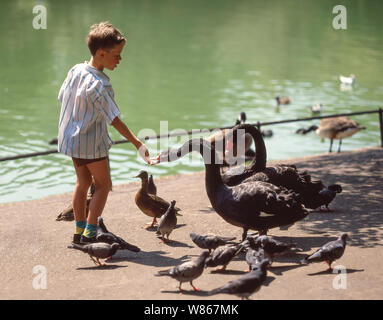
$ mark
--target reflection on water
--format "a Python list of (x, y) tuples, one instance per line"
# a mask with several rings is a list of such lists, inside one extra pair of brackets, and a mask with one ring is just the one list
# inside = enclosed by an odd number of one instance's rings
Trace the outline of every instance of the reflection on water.
[[(234, 124), (240, 111), (246, 112), (249, 123), (266, 122), (311, 116), (310, 107), (318, 102), (323, 104), (322, 114), (328, 114), (369, 110), (382, 107), (383, 88), (381, 83), (383, 42), (381, 36), (383, 25), (381, 16), (383, 4), (380, 0), (347, 3), (347, 30), (333, 30), (332, 25), (332, 8), (337, 4), (332, 0), (314, 1), (266, 1), (196, 0), (132, 1), (114, 0), (107, 3), (103, 1), (41, 1), (48, 11), (47, 30), (33, 30), (32, 25), (34, 2), (9, 0), (0, 2), (0, 11), (2, 76), (0, 80), (0, 157), (53, 149), (48, 142), (57, 135), (57, 126), (60, 108), (57, 98), (58, 90), (68, 71), (73, 65), (90, 58), (84, 41), (90, 25), (108, 19), (127, 35), (128, 43), (122, 55), (123, 60), (115, 71), (109, 73), (123, 119), (136, 134), (146, 128), (160, 134), (160, 121), (168, 121), (169, 130), (223, 127)], [(70, 159), (62, 155), (52, 155), (0, 163), (0, 202), (19, 201), (72, 191), (76, 177)], [(145, 169), (157, 176), (197, 171), (203, 168), (200, 157), (149, 167), (139, 160), (131, 144), (118, 144), (110, 150), (112, 177), (114, 184), (132, 181), (138, 170)], [(263, 128), (274, 130), (273, 138), (266, 138), (268, 159), (281, 159), (326, 152), (329, 141), (322, 142), (313, 131), (305, 136), (294, 134), (298, 128), (309, 127), (312, 123), (298, 122)], [(359, 116), (354, 119), (368, 128), (343, 142), (342, 150), (347, 151), (379, 143), (378, 116), (374, 114)], [(345, 86), (339, 83), (339, 74), (356, 74), (355, 86)], [(291, 96), (292, 104), (277, 107), (275, 95)], [(155, 140), (146, 142), (153, 156), (160, 148), (161, 142)], [(112, 127), (109, 133), (114, 140), (122, 139)], [(184, 141), (180, 138), (169, 141), (169, 145), (179, 145)]]

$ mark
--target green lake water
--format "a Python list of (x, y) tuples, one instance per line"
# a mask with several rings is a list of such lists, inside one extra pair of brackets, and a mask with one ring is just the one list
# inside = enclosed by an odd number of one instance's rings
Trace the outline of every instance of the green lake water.
[[(21, 154), (56, 149), (47, 143), (57, 135), (60, 106), (56, 96), (69, 68), (91, 58), (85, 41), (90, 25), (102, 21), (110, 21), (128, 38), (121, 62), (113, 72), (106, 70), (111, 79), (123, 121), (139, 136), (159, 134), (161, 121), (165, 121), (169, 131), (220, 127), (232, 125), (241, 111), (246, 112), (249, 123), (309, 117), (311, 113), (308, 107), (318, 102), (324, 104), (322, 115), (378, 109), (383, 107), (383, 36), (383, 1), (277, 0), (217, 0), (71, 1), (20, 1), (2, 0), (0, 4), (0, 158)], [(73, 191), (75, 175), (70, 158), (59, 154), (0, 162), (0, 203), (33, 199)], [(110, 150), (112, 180), (114, 184), (130, 182), (140, 169), (146, 169), (156, 177), (202, 170), (203, 164), (199, 157), (186, 158), (176, 162), (150, 167), (137, 157), (135, 150), (130, 144), (118, 144)], [(322, 141), (314, 132), (304, 136), (294, 134), (298, 128), (320, 123), (316, 120), (263, 127), (274, 131), (273, 137), (265, 139), (269, 159), (283, 159), (327, 152), (330, 141)], [(377, 113), (352, 118), (368, 128), (343, 141), (342, 150), (346, 151), (380, 144), (379, 121)], [(332, 23), (336, 15), (331, 11), (340, 3), (347, 9), (347, 30), (335, 30)], [(34, 30), (32, 23), (36, 15), (32, 12), (34, 5), (44, 5), (47, 13), (47, 29)], [(184, 137), (167, 141), (148, 140), (147, 144), (153, 156), (164, 146), (174, 146), (186, 141)], [(347, 90), (339, 85), (339, 74), (347, 75), (356, 74), (355, 85)], [(293, 103), (278, 108), (274, 99), (275, 95), (290, 96)], [(113, 140), (123, 139), (111, 126), (109, 132)]]

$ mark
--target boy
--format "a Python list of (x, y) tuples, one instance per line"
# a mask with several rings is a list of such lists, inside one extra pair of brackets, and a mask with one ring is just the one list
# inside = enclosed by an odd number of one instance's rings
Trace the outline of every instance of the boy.
[[(95, 237), (97, 225), (97, 219), (102, 213), (110, 190), (112, 186), (108, 162), (108, 151), (112, 143), (107, 130), (107, 124), (114, 126), (118, 132), (133, 144), (138, 150), (141, 156), (150, 164), (149, 153), (146, 147), (129, 129), (119, 118), (120, 112), (114, 100), (114, 93), (107, 75), (103, 72), (104, 68), (113, 70), (121, 60), (121, 53), (125, 44), (126, 40), (116, 28), (107, 22), (102, 22), (92, 26), (87, 39), (87, 43), (92, 56), (90, 61), (75, 65), (69, 72), (60, 90), (58, 98), (62, 105), (60, 115), (58, 141), (58, 151), (72, 158), (77, 178), (72, 200), (73, 204), (75, 220), (75, 233), (73, 239), (73, 243), (81, 243), (96, 242)], [(92, 182), (92, 176), (95, 184), (95, 191), (89, 205), (89, 213), (86, 221), (86, 202), (87, 192)]]

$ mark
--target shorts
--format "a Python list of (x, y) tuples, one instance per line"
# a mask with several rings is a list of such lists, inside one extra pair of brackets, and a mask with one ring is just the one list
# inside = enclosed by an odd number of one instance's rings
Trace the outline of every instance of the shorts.
[(107, 159), (108, 157), (97, 158), (93, 159), (86, 159), (76, 158), (72, 157), (72, 159), (74, 163), (77, 167), (89, 164), (90, 163), (91, 163)]

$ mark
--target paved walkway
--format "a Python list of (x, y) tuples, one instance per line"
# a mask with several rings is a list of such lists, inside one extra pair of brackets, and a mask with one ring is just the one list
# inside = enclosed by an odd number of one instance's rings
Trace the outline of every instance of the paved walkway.
[[(161, 244), (153, 230), (149, 231), (141, 228), (151, 220), (139, 211), (134, 202), (134, 197), (139, 187), (139, 182), (115, 186), (109, 197), (103, 216), (105, 223), (110, 230), (141, 248), (141, 252), (119, 251), (106, 267), (96, 267), (87, 255), (67, 248), (70, 243), (74, 227), (73, 222), (55, 222), (58, 212), (71, 202), (71, 194), (57, 195), (38, 200), (5, 204), (0, 204), (0, 266), (2, 273), (0, 280), (0, 299), (170, 299), (236, 299), (225, 294), (206, 298), (203, 293), (186, 292), (182, 294), (177, 291), (178, 282), (170, 278), (153, 276), (159, 270), (171, 267), (198, 255), (201, 250), (193, 244), (189, 237), (189, 232), (212, 233), (240, 238), (242, 230), (227, 223), (212, 210), (204, 187), (204, 172), (155, 179), (159, 195), (169, 200), (175, 199), (184, 216), (178, 218), (178, 228), (171, 234), (172, 244)], [(270, 234), (278, 239), (296, 242), (305, 251), (278, 258), (268, 273), (267, 283), (252, 299), (383, 299), (382, 237), (383, 227), (383, 149), (377, 147), (336, 154), (330, 154), (280, 161), (296, 164), (299, 169), (307, 169), (316, 178), (322, 179), (325, 184), (340, 183), (344, 191), (332, 202), (333, 213), (312, 212), (305, 221), (298, 222), (288, 230), (271, 229)], [(345, 277), (325, 272), (327, 266), (321, 263), (304, 266), (296, 264), (300, 259), (325, 243), (336, 238), (341, 232), (348, 232), (351, 238), (344, 256), (333, 265), (344, 265), (346, 272)], [(206, 269), (201, 277), (193, 283), (203, 290), (210, 290), (242, 275), (247, 266), (241, 254), (228, 267), (224, 273), (211, 273), (212, 269)], [(184, 283), (183, 288), (189, 290), (189, 283)], [(42, 276), (46, 271), (45, 284)], [(337, 285), (345, 288), (336, 289)]]

